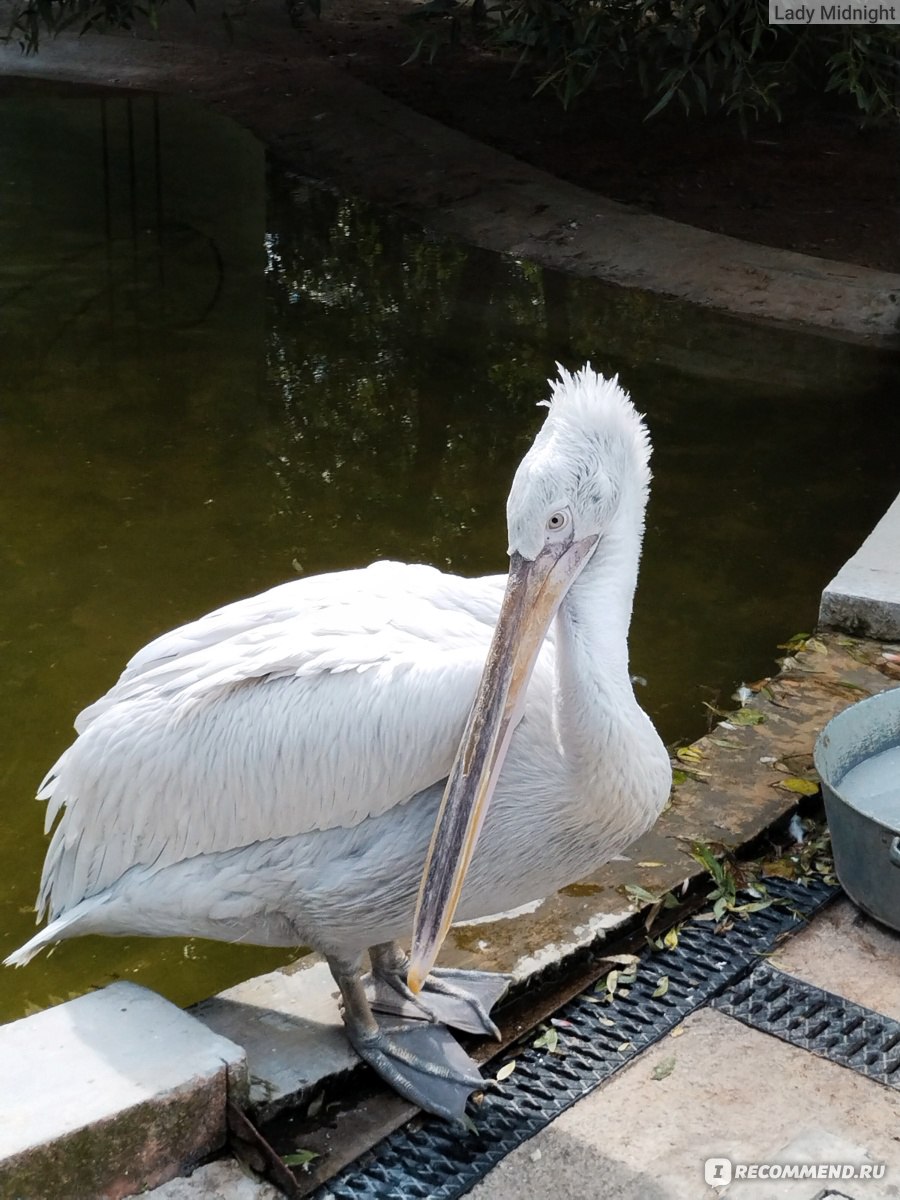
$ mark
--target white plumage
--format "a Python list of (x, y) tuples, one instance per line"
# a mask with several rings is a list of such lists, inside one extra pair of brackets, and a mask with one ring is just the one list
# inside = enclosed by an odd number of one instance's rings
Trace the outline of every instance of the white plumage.
[(54, 917), (109, 886), (137, 864), (159, 869), (195, 856), (328, 829), (353, 827), (404, 802), (447, 775), (479, 677), (503, 592), (502, 576), (471, 582), (427, 567), (382, 561), (364, 569), (291, 582), (226, 607), (156, 640), (134, 657), (112, 690), (77, 717), (78, 739), (50, 771), (38, 794), (48, 801), (47, 826), (65, 809), (47, 855), (39, 903)]
[[(475, 696), (504, 593), (504, 576), (467, 580), (426, 567), (383, 562), (369, 568), (295, 581), (221, 609), (151, 643), (131, 660), (116, 686), (78, 717), (78, 737), (41, 784), (49, 828), (60, 813), (45, 864), (38, 905), (51, 924), (9, 959), (20, 964), (53, 940), (89, 932), (197, 935), (275, 945), (310, 944), (345, 962), (369, 946), (408, 936), (421, 872), (443, 787)], [(591, 546), (590, 556), (567, 592), (537, 660), (462, 895), (459, 916), (481, 916), (536, 899), (600, 866), (651, 825), (669, 792), (669, 758), (633, 695), (628, 673), (627, 640), (649, 477), (647, 432), (621, 388), (588, 369), (555, 382), (549, 416), (516, 476), (509, 502), (510, 551), (529, 561), (564, 537)]]

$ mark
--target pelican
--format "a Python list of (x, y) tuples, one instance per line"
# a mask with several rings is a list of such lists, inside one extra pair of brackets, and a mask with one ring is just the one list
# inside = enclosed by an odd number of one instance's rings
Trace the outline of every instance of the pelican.
[[(653, 824), (670, 791), (669, 756), (630, 686), (627, 642), (650, 477), (648, 431), (616, 378), (606, 379), (587, 367), (552, 381), (546, 420), (515, 474), (508, 505), (509, 577), (462, 578), (425, 566), (391, 562), (294, 581), (224, 607), (155, 640), (131, 659), (117, 684), (76, 719), (77, 738), (47, 775), (38, 792), (51, 834), (36, 907), (50, 922), (6, 961), (20, 966), (48, 944), (82, 934), (194, 936), (272, 946), (311, 945), (325, 956), (340, 991), (346, 1031), (355, 1049), (402, 1094), (427, 1110), (456, 1119), (482, 1077), (446, 1027), (497, 1034), (489, 1011), (507, 985), (507, 977), (430, 968), (451, 921), (495, 914), (549, 895), (615, 857)], [(416, 918), (411, 959), (403, 952)]]

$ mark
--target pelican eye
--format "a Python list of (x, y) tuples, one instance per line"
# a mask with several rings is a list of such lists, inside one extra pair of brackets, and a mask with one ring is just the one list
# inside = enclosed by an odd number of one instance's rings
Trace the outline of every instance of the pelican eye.
[(558, 532), (566, 528), (570, 521), (570, 515), (566, 510), (562, 510), (553, 513), (548, 519), (546, 525), (547, 530), (551, 532)]

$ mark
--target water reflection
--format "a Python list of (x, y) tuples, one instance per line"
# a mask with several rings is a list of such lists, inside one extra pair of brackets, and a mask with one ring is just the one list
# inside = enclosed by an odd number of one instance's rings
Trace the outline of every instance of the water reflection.
[[(768, 670), (775, 642), (812, 622), (821, 586), (888, 502), (897, 477), (889, 450), (900, 431), (890, 359), (813, 338), (791, 337), (435, 241), (356, 202), (331, 196), (273, 171), (267, 185), (262, 150), (246, 133), (198, 108), (150, 98), (65, 101), (5, 101), (0, 128), (0, 318), (4, 335), (4, 380), (0, 418), (0, 640), (3, 644), (4, 753), (0, 767), (0, 951), (24, 941), (45, 844), (32, 794), (44, 770), (69, 741), (73, 714), (111, 684), (127, 656), (156, 633), (218, 604), (296, 574), (337, 569), (384, 556), (423, 560), (468, 574), (504, 567), (504, 496), (515, 464), (541, 417), (535, 406), (555, 359), (619, 371), (647, 415), (656, 443), (654, 491), (635, 626), (633, 668), (649, 682), (641, 697), (669, 739), (696, 735), (705, 725), (701, 699), (727, 698), (735, 683)], [(196, 942), (83, 939), (0, 979), (0, 1018), (125, 974), (186, 1002), (283, 959), (279, 953)]]

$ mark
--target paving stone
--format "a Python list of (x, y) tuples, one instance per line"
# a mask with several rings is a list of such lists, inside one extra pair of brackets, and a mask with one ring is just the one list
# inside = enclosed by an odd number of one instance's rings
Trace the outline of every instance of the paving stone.
[(849, 1171), (872, 1174), (878, 1167), (869, 1152), (862, 1146), (823, 1129), (805, 1132), (770, 1156), (772, 1162), (817, 1172), (820, 1177), (770, 1180), (751, 1179), (735, 1181), (722, 1192), (722, 1200), (823, 1200), (827, 1197), (837, 1200), (854, 1200), (855, 1195), (864, 1200), (886, 1200), (899, 1194), (896, 1186), (877, 1180), (859, 1180), (847, 1175)]
[(736, 1192), (705, 1184), (704, 1161), (719, 1157), (742, 1163), (774, 1162), (787, 1145), (802, 1137), (837, 1138), (874, 1163), (886, 1162), (886, 1179), (833, 1184), (792, 1180), (795, 1190), (783, 1195), (791, 1200), (814, 1200), (835, 1191), (857, 1200), (900, 1198), (900, 1095), (855, 1073), (744, 1026), (721, 1013), (705, 1009), (685, 1020), (679, 1036), (668, 1036), (514, 1152), (469, 1193), (473, 1200), (520, 1200), (524, 1197), (552, 1196), (554, 1200), (585, 1200), (586, 1196), (638, 1200), (775, 1200), (770, 1184), (754, 1180), (755, 1191)]
[(848, 898), (828, 906), (802, 933), (791, 939), (770, 958), (771, 965), (809, 983), (900, 1021), (900, 935), (879, 924), (858, 910)]
[(97, 1197), (119, 1199), (176, 1176), (224, 1143), (226, 1092), (241, 1100), (247, 1091), (244, 1052), (150, 990), (121, 982), (0, 1028), (0, 1199), (9, 1200), (93, 1200)]
[(279, 1200), (279, 1193), (268, 1183), (257, 1181), (246, 1174), (233, 1159), (223, 1159), (200, 1168), (187, 1177), (172, 1180), (145, 1194), (146, 1200)]

